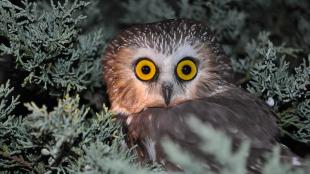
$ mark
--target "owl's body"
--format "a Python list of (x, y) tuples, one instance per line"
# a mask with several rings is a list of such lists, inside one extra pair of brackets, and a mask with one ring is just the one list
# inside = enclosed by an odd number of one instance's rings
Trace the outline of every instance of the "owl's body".
[(184, 150), (192, 152), (195, 156), (200, 158), (216, 169), (217, 164), (212, 162), (211, 157), (201, 155), (206, 153), (199, 151), (199, 139), (190, 129), (186, 121), (190, 116), (196, 118), (218, 130), (223, 131), (233, 139), (233, 147), (239, 147), (241, 141), (251, 140), (251, 153), (248, 160), (249, 171), (256, 172), (260, 171), (265, 153), (271, 151), (276, 142), (278, 131), (273, 114), (266, 105), (254, 97), (237, 88), (233, 88), (224, 92), (208, 97), (200, 99), (187, 101), (175, 106), (167, 108), (150, 108), (136, 114), (129, 115), (127, 119), (127, 131), (129, 134), (128, 141), (131, 146), (138, 144), (137, 150), (140, 157), (144, 162), (153, 161), (162, 164), (169, 170), (178, 170), (177, 166), (167, 160), (161, 146), (162, 139), (168, 138), (181, 146)]
[(232, 69), (227, 58), (217, 43), (215, 38), (204, 24), (190, 20), (176, 19), (155, 23), (145, 24), (132, 27), (120, 33), (107, 48), (104, 60), (104, 76), (107, 86), (107, 90), (111, 103), (111, 111), (123, 116), (128, 138), (129, 146), (138, 145), (138, 153), (142, 161), (155, 161), (160, 163), (170, 170), (180, 169), (177, 165), (168, 161), (161, 146), (161, 140), (166, 137), (177, 143), (183, 148), (200, 157), (216, 170), (217, 165), (212, 163), (212, 159), (207, 156), (202, 156), (198, 146), (199, 140), (188, 127), (186, 121), (189, 116), (193, 116), (217, 129), (225, 132), (233, 138), (235, 148), (243, 140), (251, 140), (251, 152), (248, 159), (248, 169), (254, 173), (260, 170), (263, 152), (270, 151), (277, 140), (278, 130), (273, 112), (262, 102), (254, 96), (236, 87), (231, 83)]

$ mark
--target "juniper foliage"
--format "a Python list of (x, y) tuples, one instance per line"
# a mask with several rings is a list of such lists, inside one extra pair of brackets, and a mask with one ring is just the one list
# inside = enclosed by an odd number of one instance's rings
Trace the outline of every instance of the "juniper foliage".
[(48, 90), (52, 93), (59, 94), (67, 89), (80, 91), (88, 86), (92, 82), (98, 83), (100, 75), (96, 72), (100, 71), (100, 64), (97, 59), (101, 54), (100, 50), (103, 48), (104, 38), (103, 32), (99, 30), (87, 35), (80, 35), (81, 32), (78, 24), (87, 17), (81, 14), (81, 10), (86, 7), (89, 3), (77, 0), (72, 3), (66, 0), (63, 4), (59, 2), (55, 4), (52, 0), (49, 8), (42, 9), (35, 3), (26, 1), (22, 1), (22, 7), (15, 5), (8, 0), (3, 0), (0, 5), (1, 22), (0, 25), (0, 35), (9, 40), (9, 44), (0, 44), (1, 55), (8, 54), (15, 56), (15, 68), (27, 74), (24, 79), (24, 85), (33, 84), (43, 87), (40, 89)]
[[(48, 171), (68, 173), (74, 169), (78, 164), (77, 162), (79, 158), (85, 154), (85, 149), (93, 146), (95, 142), (99, 142), (107, 144), (111, 144), (110, 151), (117, 152), (118, 145), (122, 145), (119, 141), (123, 141), (123, 136), (120, 127), (113, 119), (111, 114), (107, 110), (105, 107), (101, 113), (91, 114), (91, 109), (83, 105), (81, 107), (79, 101), (79, 96), (71, 97), (67, 96), (63, 99), (58, 101), (58, 105), (50, 113), (45, 106), (39, 107), (33, 103), (26, 104), (27, 108), (32, 112), (24, 120), (28, 129), (28, 133), (32, 135), (32, 140), (41, 147), (41, 156), (46, 156), (47, 160), (42, 162), (46, 168), (44, 171)], [(126, 148), (121, 152), (126, 152)]]
[[(84, 171), (86, 164), (91, 163), (87, 158), (90, 151), (93, 147), (108, 148), (104, 152), (108, 153), (107, 159), (115, 158), (124, 163), (133, 157), (131, 151), (123, 145), (124, 140), (120, 125), (114, 121), (112, 115), (105, 109), (99, 113), (93, 113), (90, 108), (80, 104), (78, 96), (72, 97), (66, 96), (58, 101), (58, 104), (50, 113), (45, 106), (40, 107), (33, 103), (29, 103), (25, 104), (31, 113), (23, 118), (20, 117), (16, 118), (12, 115), (8, 115), (15, 107), (17, 103), (17, 98), (12, 97), (11, 102), (6, 98), (12, 89), (8, 84), (0, 86), (1, 107), (0, 112), (4, 113), (1, 118), (1, 127), (0, 166), (0, 170), (9, 173), (13, 171), (16, 173), (23, 172), (36, 173), (64, 173)], [(84, 166), (80, 166), (80, 160), (87, 159)], [(105, 170), (113, 169), (114, 166), (106, 166)], [(105, 146), (97, 146), (99, 142)], [(123, 158), (116, 158), (123, 155)]]
[[(134, 0), (123, 3), (123, 5), (126, 9), (128, 13), (128, 14), (124, 16), (122, 20), (125, 22), (135, 23), (152, 22), (162, 19), (167, 19), (175, 17), (175, 11), (163, 0), (152, 0), (148, 1), (138, 0)], [(142, 10), (136, 10), (138, 9), (144, 9)]]
[(25, 170), (30, 170), (29, 163), (22, 161), (14, 160), (19, 157), (24, 158), (31, 158), (33, 155), (27, 155), (23, 153), (32, 150), (32, 144), (30, 140), (29, 134), (27, 133), (26, 128), (23, 123), (22, 118), (14, 115), (13, 111), (19, 103), (18, 97), (11, 96), (13, 89), (8, 81), (6, 84), (0, 85), (0, 145), (0, 171), (7, 171), (14, 170), (18, 171), (25, 167)]
[[(126, 147), (121, 127), (107, 110), (105, 106), (99, 111), (90, 107), (91, 105), (102, 106), (102, 102), (95, 99), (102, 96), (104, 87), (102, 83), (101, 56), (107, 41), (124, 26), (142, 22), (152, 22), (168, 18), (185, 17), (206, 22), (217, 36), (231, 60), (235, 71), (241, 76), (236, 83), (266, 101), (279, 116), (279, 124), (283, 133), (301, 142), (310, 143), (310, 103), (309, 99), (310, 77), (310, 21), (309, 13), (310, 3), (306, 0), (254, 0), (250, 2), (245, 0), (202, 0), (156, 1), (128, 0), (121, 3), (116, 2), (96, 1), (91, 4), (80, 0), (40, 2), (26, 1), (18, 3), (8, 0), (1, 0), (0, 5), (0, 63), (8, 61), (6, 55), (13, 56), (12, 74), (7, 75), (17, 90), (14, 91), (12, 85), (8, 82), (0, 86), (0, 171), (6, 173), (166, 173), (157, 165), (145, 166), (136, 162), (136, 157), (133, 150)], [(222, 167), (219, 173), (245, 173), (245, 161), (249, 146), (248, 142), (244, 142), (236, 151), (232, 150), (231, 140), (224, 134), (196, 120), (190, 120), (189, 123), (198, 136), (204, 140), (200, 147), (204, 153), (211, 154)], [(196, 157), (191, 155), (168, 140), (163, 144), (170, 159), (179, 164), (189, 173), (211, 173), (210, 166), (202, 165)], [(280, 162), (278, 149), (276, 146), (264, 168), (264, 173), (307, 173), (310, 169), (296, 170)], [(23, 83), (22, 88), (30, 89), (34, 88), (47, 93), (51, 96), (58, 95), (57, 105), (49, 106), (48, 101), (30, 102), (38, 96), (25, 100), (20, 86), (16, 85), (20, 78)], [(28, 108), (28, 112), (17, 112), (24, 107)], [(22, 97), (14, 97), (13, 92), (20, 95)]]
[[(278, 113), (281, 127), (283, 132), (300, 141), (309, 143), (309, 110), (310, 94), (309, 90), (310, 80), (310, 68), (309, 64), (310, 60), (310, 54), (307, 59), (302, 59), (303, 62), (291, 72), (289, 68), (289, 62), (285, 60), (285, 56), (292, 55), (297, 58), (295, 54), (298, 50), (286, 48), (282, 46), (276, 47), (268, 39), (266, 45), (261, 47), (257, 47), (257, 58), (251, 59), (249, 60), (256, 60), (249, 69), (249, 74), (250, 80), (247, 84), (247, 89), (261, 98), (266, 101), (270, 101), (269, 105)], [(294, 129), (289, 132), (285, 130)]]

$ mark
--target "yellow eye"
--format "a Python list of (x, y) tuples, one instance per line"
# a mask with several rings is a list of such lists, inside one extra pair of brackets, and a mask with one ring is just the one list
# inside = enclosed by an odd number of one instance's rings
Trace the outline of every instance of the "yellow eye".
[(197, 73), (197, 69), (196, 65), (194, 61), (190, 59), (182, 59), (177, 65), (176, 69), (176, 73), (178, 77), (182, 80), (187, 81), (191, 80), (195, 77)]
[(138, 78), (143, 81), (148, 81), (153, 79), (156, 73), (156, 67), (154, 63), (151, 60), (147, 59), (139, 59), (135, 67), (135, 73)]

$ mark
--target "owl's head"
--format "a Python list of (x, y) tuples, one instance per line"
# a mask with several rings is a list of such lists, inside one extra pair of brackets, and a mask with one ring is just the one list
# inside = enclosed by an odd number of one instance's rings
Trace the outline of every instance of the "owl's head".
[(168, 107), (189, 100), (209, 96), (226, 89), (227, 81), (230, 77), (231, 73), (231, 67), (221, 49), (217, 43), (215, 38), (206, 25), (195, 21), (183, 19), (175, 19), (160, 22), (138, 25), (125, 30), (116, 36), (108, 46), (104, 57), (104, 77), (107, 87), (107, 92), (111, 102), (111, 110), (118, 113), (129, 114), (139, 112), (146, 108), (153, 107)]

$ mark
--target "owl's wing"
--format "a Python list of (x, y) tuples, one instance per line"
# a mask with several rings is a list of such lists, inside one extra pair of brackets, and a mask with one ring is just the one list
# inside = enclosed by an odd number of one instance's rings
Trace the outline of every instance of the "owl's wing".
[[(155, 161), (161, 161), (164, 155), (160, 146), (160, 142), (164, 137), (168, 137), (182, 147), (196, 154), (201, 154), (198, 148), (199, 139), (197, 137), (188, 126), (186, 120), (192, 116), (197, 118), (216, 129), (224, 131), (233, 139), (235, 148), (243, 140), (250, 140), (253, 161), (264, 152), (271, 150), (276, 141), (278, 134), (278, 129), (276, 123), (276, 119), (274, 114), (267, 105), (252, 95), (240, 89), (236, 88), (210, 97), (188, 101), (172, 107), (166, 108), (149, 108), (137, 114), (134, 114), (127, 118), (126, 122), (128, 134), (128, 139), (131, 144), (138, 144), (143, 158)], [(250, 163), (252, 159), (249, 157)]]

